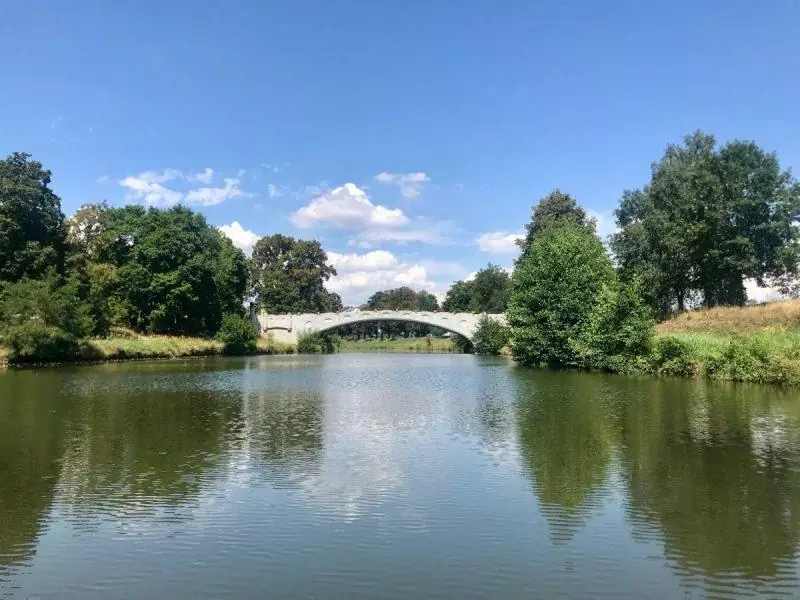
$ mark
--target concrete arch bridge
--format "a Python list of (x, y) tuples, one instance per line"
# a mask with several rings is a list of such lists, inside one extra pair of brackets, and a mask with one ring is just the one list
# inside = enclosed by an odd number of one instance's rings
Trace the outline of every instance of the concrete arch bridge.
[[(276, 341), (293, 344), (297, 342), (299, 333), (308, 333), (323, 332), (354, 323), (389, 321), (405, 321), (435, 326), (471, 339), (483, 314), (401, 310), (383, 310), (373, 311), (352, 310), (335, 313), (281, 314), (251, 313), (251, 320), (261, 333), (270, 333)], [(506, 324), (506, 319), (504, 314), (487, 314), (488, 318)]]

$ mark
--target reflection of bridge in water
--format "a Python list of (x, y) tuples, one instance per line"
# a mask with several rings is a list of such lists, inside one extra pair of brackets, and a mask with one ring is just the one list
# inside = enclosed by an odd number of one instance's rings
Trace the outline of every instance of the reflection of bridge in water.
[[(296, 343), (299, 334), (321, 332), (356, 323), (383, 321), (405, 321), (435, 326), (471, 339), (483, 314), (401, 310), (383, 310), (373, 311), (352, 310), (336, 313), (319, 313), (274, 315), (265, 313), (251, 314), (251, 319), (261, 333), (271, 333), (276, 341), (287, 343)], [(505, 314), (487, 314), (489, 319), (505, 323)]]

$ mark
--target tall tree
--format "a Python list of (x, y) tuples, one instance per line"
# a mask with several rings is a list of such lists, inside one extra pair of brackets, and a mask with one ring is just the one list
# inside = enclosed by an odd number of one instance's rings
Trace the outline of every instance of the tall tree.
[(671, 145), (659, 162), (653, 165), (651, 183), (641, 190), (626, 191), (616, 213), (619, 232), (612, 237), (612, 245), (624, 279), (640, 279), (649, 303), (661, 318), (675, 309), (681, 310), (697, 297), (708, 307), (723, 304), (741, 305), (747, 300), (743, 279), (753, 278), (762, 285), (772, 280), (790, 280), (796, 275), (799, 253), (797, 228), (794, 224), (800, 214), (800, 186), (787, 171), (781, 171), (776, 155), (766, 153), (753, 143), (734, 141), (717, 150), (714, 136), (697, 132), (685, 138), (683, 145)]
[(572, 223), (589, 228), (594, 232), (595, 226), (594, 220), (587, 217), (585, 210), (579, 206), (573, 197), (556, 189), (534, 205), (530, 222), (526, 226), (526, 235), (518, 242), (524, 255), (538, 235), (550, 227), (557, 224)]
[(327, 255), (318, 241), (301, 240), (279, 234), (261, 238), (255, 245), (249, 269), (249, 279), (252, 293), (256, 297), (258, 305), (267, 312), (275, 314), (288, 313), (323, 312), (330, 309), (332, 300), (324, 286), (325, 281), (336, 274), (335, 268), (328, 264)]
[(511, 279), (507, 271), (496, 265), (489, 263), (486, 267), (478, 271), (471, 284), (471, 298), (469, 307), (470, 312), (499, 314), (506, 311), (512, 288)]
[(448, 290), (442, 305), (442, 310), (449, 312), (469, 312), (472, 299), (472, 282), (459, 280), (452, 284)]
[(37, 161), (31, 160), (29, 154), (17, 152), (0, 161), (0, 281), (15, 282), (27, 277), (32, 278), (40, 277), (50, 268), (63, 269), (65, 236), (64, 221), (59, 197), (50, 189), (51, 173)]

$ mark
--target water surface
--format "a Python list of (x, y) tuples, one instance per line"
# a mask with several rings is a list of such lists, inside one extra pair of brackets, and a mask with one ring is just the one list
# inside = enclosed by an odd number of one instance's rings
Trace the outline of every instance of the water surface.
[(43, 598), (173, 598), (205, 596), (239, 598), (614, 598), (797, 597), (800, 593), (798, 546), (800, 539), (800, 395), (778, 389), (707, 382), (534, 371), (515, 367), (510, 361), (462, 355), (362, 355), (352, 354), (128, 363), (0, 374), (0, 595)]

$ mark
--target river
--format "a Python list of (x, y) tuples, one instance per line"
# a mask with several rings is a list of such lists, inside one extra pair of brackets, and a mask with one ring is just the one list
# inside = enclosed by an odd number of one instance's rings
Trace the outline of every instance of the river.
[(516, 367), (511, 361), (463, 355), (341, 355), (140, 362), (0, 373), (0, 596), (47, 598), (484, 598), (614, 598), (797, 597), (800, 593), (800, 394), (779, 389), (708, 382), (537, 371)]

